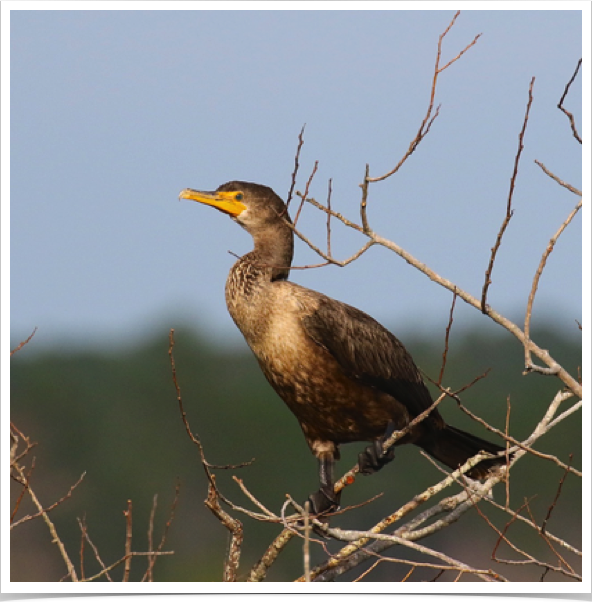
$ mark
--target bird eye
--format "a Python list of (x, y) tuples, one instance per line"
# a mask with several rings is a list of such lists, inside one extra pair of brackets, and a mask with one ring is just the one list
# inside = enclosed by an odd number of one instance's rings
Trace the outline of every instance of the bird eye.
[(235, 195), (235, 199), (239, 201), (241, 201), (243, 199), (243, 195), (242, 193), (238, 193)]

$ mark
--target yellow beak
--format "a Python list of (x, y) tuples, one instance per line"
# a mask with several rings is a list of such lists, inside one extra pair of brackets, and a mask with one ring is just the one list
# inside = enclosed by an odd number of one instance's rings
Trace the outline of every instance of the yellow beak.
[(247, 207), (235, 197), (239, 196), (241, 199), (244, 195), (239, 191), (207, 192), (198, 191), (191, 189), (184, 189), (179, 196), (180, 199), (186, 199), (195, 201), (212, 206), (224, 213), (234, 217), (240, 215)]

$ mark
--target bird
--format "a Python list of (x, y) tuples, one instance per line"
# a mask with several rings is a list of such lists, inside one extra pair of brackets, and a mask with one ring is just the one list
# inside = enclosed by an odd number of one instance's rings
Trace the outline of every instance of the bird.
[[(211, 206), (228, 215), (251, 235), (255, 247), (236, 261), (229, 273), (225, 287), (225, 299), (230, 315), (252, 351), (269, 383), (295, 416), (311, 451), (318, 460), (319, 490), (309, 497), (311, 512), (316, 515), (325, 515), (339, 508), (341, 494), (334, 491), (334, 464), (340, 457), (340, 445), (353, 442), (370, 442), (358, 458), (359, 473), (372, 474), (394, 459), (394, 446), (383, 452), (383, 443), (394, 431), (405, 429), (412, 420), (432, 406), (433, 401), (420, 372), (406, 348), (391, 332), (363, 311), (288, 280), (294, 254), (294, 229), (286, 204), (270, 187), (246, 181), (230, 181), (209, 192), (185, 188), (178, 197)], [(414, 444), (453, 471), (477, 453), (484, 452), (498, 457), (483, 459), (466, 473), (471, 478), (486, 478), (495, 466), (505, 463), (504, 448), (447, 424), (436, 407), (395, 444)]]

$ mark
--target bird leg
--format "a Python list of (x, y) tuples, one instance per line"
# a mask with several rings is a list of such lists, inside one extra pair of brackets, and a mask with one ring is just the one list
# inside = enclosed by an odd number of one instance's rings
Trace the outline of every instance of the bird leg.
[(311, 509), (311, 513), (317, 515), (337, 510), (339, 507), (341, 492), (337, 493), (334, 492), (334, 483), (333, 472), (334, 460), (332, 456), (324, 455), (319, 458), (319, 473), (320, 489), (309, 497)]
[(384, 442), (390, 437), (395, 430), (395, 425), (392, 421), (387, 425), (387, 429), (383, 437), (374, 440), (371, 445), (367, 447), (364, 451), (359, 454), (358, 461), (359, 472), (362, 474), (372, 474), (378, 471), (385, 465), (393, 460), (395, 456), (395, 451), (394, 446), (390, 447), (385, 453), (383, 449)]

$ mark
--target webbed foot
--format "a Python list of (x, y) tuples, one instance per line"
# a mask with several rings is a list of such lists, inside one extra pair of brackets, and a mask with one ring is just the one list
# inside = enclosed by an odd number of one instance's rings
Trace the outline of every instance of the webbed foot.
[(385, 453), (383, 450), (383, 444), (392, 434), (395, 430), (395, 424), (390, 421), (384, 436), (379, 439), (374, 440), (364, 451), (359, 454), (358, 461), (359, 472), (366, 475), (375, 473), (395, 458), (395, 451), (394, 446), (390, 447)]
[(310, 503), (310, 511), (311, 515), (324, 515), (328, 513), (333, 512), (339, 509), (341, 492), (336, 494), (334, 491), (333, 486), (329, 487), (322, 487), (316, 492), (310, 496), (308, 500)]

